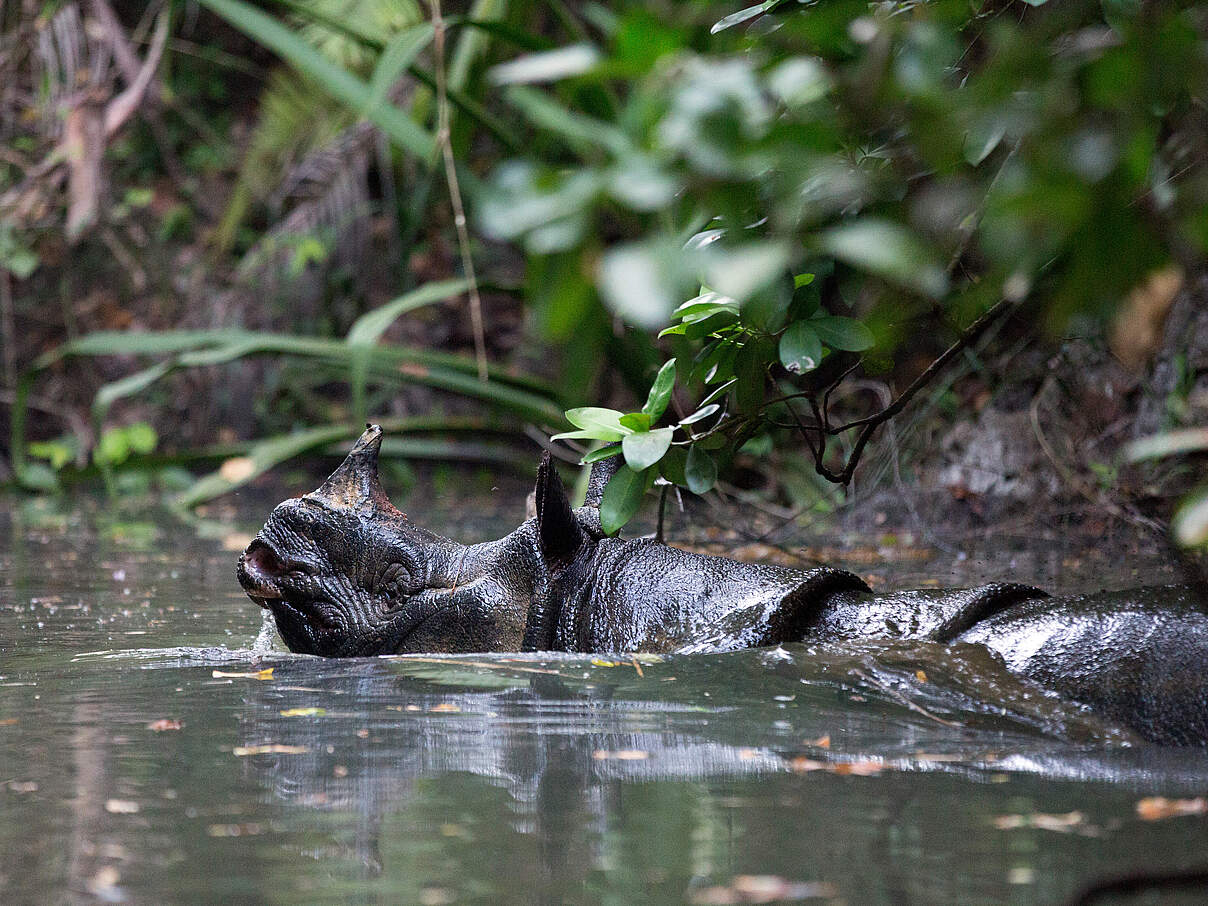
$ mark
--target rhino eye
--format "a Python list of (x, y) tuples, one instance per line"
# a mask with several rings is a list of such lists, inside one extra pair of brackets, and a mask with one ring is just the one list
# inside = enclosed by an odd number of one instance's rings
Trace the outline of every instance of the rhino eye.
[(391, 563), (384, 568), (379, 578), (379, 586), (392, 587), (398, 590), (405, 590), (409, 587), (411, 578), (409, 570), (402, 563)]

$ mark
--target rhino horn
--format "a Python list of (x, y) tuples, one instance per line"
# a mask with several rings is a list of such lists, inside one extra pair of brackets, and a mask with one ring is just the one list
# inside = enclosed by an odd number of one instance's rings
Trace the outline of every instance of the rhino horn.
[(311, 496), (317, 498), (334, 507), (366, 511), (378, 511), (397, 512), (389, 500), (379, 481), (378, 468), (378, 458), (383, 435), (381, 425), (369, 424), (341, 464)]

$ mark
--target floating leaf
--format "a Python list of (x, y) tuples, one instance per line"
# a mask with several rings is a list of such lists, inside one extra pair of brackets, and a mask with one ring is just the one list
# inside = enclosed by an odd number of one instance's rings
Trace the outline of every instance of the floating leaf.
[(309, 752), (308, 748), (304, 746), (271, 743), (259, 745), (234, 747), (231, 753), (237, 757), (242, 757), (266, 754), (304, 754)]
[(258, 671), (244, 672), (230, 672), (218, 670), (212, 670), (212, 678), (249, 678), (263, 681), (273, 679), (274, 668), (270, 667)]
[(321, 716), (327, 714), (326, 709), (318, 707), (301, 707), (297, 708), (292, 708), (279, 711), (279, 714), (284, 717), (298, 717)]
[(1177, 799), (1159, 796), (1141, 798), (1136, 804), (1135, 808), (1137, 816), (1143, 821), (1155, 821), (1176, 817), (1208, 814), (1208, 799), (1201, 797)]

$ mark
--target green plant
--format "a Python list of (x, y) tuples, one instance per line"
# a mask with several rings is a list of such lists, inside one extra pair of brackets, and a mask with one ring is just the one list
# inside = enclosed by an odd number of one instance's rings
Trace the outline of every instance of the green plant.
[[(1124, 456), (1130, 462), (1192, 454), (1208, 455), (1208, 428), (1194, 427), (1165, 432), (1135, 441), (1126, 448)], [(1171, 522), (1171, 531), (1176, 543), (1187, 548), (1208, 548), (1208, 484), (1202, 484), (1187, 494), (1177, 508)]]

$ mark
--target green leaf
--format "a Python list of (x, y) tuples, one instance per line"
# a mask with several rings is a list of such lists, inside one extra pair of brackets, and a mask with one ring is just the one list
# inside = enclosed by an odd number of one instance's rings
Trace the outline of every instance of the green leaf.
[(622, 448), (616, 444), (611, 444), (599, 448), (586, 454), (579, 462), (583, 465), (587, 465), (622, 454)]
[(616, 157), (633, 154), (632, 142), (624, 132), (606, 122), (570, 110), (542, 91), (524, 86), (515, 86), (507, 92), (508, 100), (525, 114), (534, 125), (562, 137), (575, 149), (589, 154), (603, 145)]
[(822, 250), (856, 267), (895, 283), (934, 298), (942, 297), (948, 291), (948, 278), (934, 252), (906, 228), (889, 221), (867, 218), (825, 231), (819, 243)]
[(106, 466), (117, 465), (125, 461), (131, 452), (124, 430), (120, 428), (114, 428), (105, 431), (100, 437), (96, 446), (93, 451), (93, 460), (99, 465)]
[[(606, 440), (599, 436), (601, 432), (600, 429), (592, 429), (588, 430), (579, 430), (559, 433), (551, 436), (550, 440), (553, 441), (573, 439), (574, 440)], [(622, 435), (619, 435), (614, 439), (619, 440)]]
[(489, 80), (496, 85), (556, 81), (568, 77), (580, 75), (592, 69), (600, 59), (600, 51), (591, 44), (581, 43), (547, 51), (529, 54), (492, 67), (488, 75)]
[(136, 422), (124, 428), (126, 439), (131, 452), (145, 455), (154, 451), (158, 442), (158, 435), (152, 426), (146, 422)]
[(406, 313), (427, 305), (447, 299), (467, 291), (470, 285), (467, 279), (455, 279), (429, 283), (380, 306), (357, 319), (349, 330), (345, 341), (351, 345), (373, 345), (396, 319)]
[(782, 276), (791, 259), (791, 246), (785, 242), (765, 241), (724, 248), (717, 244), (710, 245), (700, 252), (704, 257), (704, 282), (718, 292), (740, 302), (744, 301)]
[(803, 273), (794, 275), (794, 290), (799, 289), (803, 287), (811, 285), (815, 279), (815, 274), (811, 273)]
[(652, 385), (642, 411), (648, 415), (652, 423), (657, 421), (664, 413), (671, 399), (676, 379), (676, 364), (674, 359), (666, 362), (660, 369)]
[(626, 414), (620, 418), (620, 422), (623, 427), (628, 428), (635, 432), (644, 432), (650, 429), (652, 421), (651, 415), (645, 412)]
[(600, 291), (606, 303), (621, 316), (639, 327), (651, 329), (664, 325), (675, 304), (676, 284), (673, 274), (674, 261), (668, 251), (657, 242), (626, 243), (608, 250), (601, 259), (598, 280)]
[(363, 113), (368, 116), (387, 100), (388, 93), (404, 72), (417, 58), (433, 39), (434, 27), (431, 22), (424, 22), (398, 32), (393, 36), (380, 56), (370, 79), (369, 92)]
[(637, 432), (623, 437), (622, 448), (627, 464), (635, 470), (644, 470), (657, 463), (665, 455), (671, 444), (675, 428), (668, 427), (649, 431)]
[(813, 327), (813, 321), (797, 321), (789, 326), (782, 335), (779, 342), (779, 358), (785, 369), (794, 374), (803, 374), (816, 368), (822, 359), (822, 345), (820, 337)]
[(1208, 427), (1203, 428), (1189, 428), (1165, 432), (1136, 440), (1125, 446), (1124, 455), (1127, 460), (1132, 462), (1178, 454), (1208, 450)]
[(737, 323), (739, 319), (737, 315), (732, 312), (723, 310), (704, 318), (686, 323), (684, 329), (684, 335), (692, 341), (716, 334), (720, 331)]
[[(311, 77), (316, 83), (334, 97), (354, 110), (367, 111), (371, 95), (370, 87), (350, 72), (333, 63), (293, 31), (268, 14), (241, 0), (201, 0), (202, 4), (280, 56), (295, 68)], [(409, 117), (407, 113), (391, 105), (380, 105), (367, 113), (368, 117), (401, 147), (425, 161), (431, 158), (435, 149), (434, 137)]]
[(702, 407), (693, 413), (680, 420), (678, 424), (684, 426), (694, 424), (716, 413), (721, 407), (715, 403), (711, 403)]
[(864, 323), (856, 319), (842, 316), (823, 315), (812, 319), (808, 323), (823, 342), (834, 349), (857, 352), (871, 347), (874, 343), (873, 335)]
[(752, 413), (758, 410), (766, 396), (767, 363), (772, 359), (771, 341), (763, 340), (750, 343), (739, 352), (734, 363), (734, 373), (738, 380), (735, 395), (735, 401), (739, 409), (744, 413)]
[(141, 370), (120, 379), (104, 385), (98, 390), (94, 398), (93, 411), (96, 418), (100, 419), (112, 404), (116, 400), (139, 393), (154, 383), (170, 371), (174, 364), (170, 361), (165, 361)]
[(630, 433), (630, 429), (623, 426), (620, 420), (623, 414), (616, 410), (597, 407), (581, 407), (565, 411), (565, 418), (577, 427), (585, 430), (615, 434), (620, 436), (609, 438), (596, 434), (601, 440), (620, 440), (622, 436)]
[(610, 479), (602, 497), (600, 508), (601, 527), (606, 535), (613, 535), (623, 527), (638, 511), (644, 494), (653, 477), (651, 473), (637, 472), (623, 463)]
[(705, 493), (715, 485), (718, 473), (717, 465), (711, 456), (697, 445), (693, 445), (688, 452), (684, 470), (685, 479), (688, 489), (694, 493), (700, 495)]
[(661, 460), (659, 470), (665, 479), (681, 487), (686, 487), (685, 468), (687, 456), (687, 450), (680, 446), (672, 446)]
[(1171, 523), (1172, 533), (1177, 543), (1184, 547), (1197, 547), (1208, 545), (1208, 487), (1201, 487), (1180, 505)]

